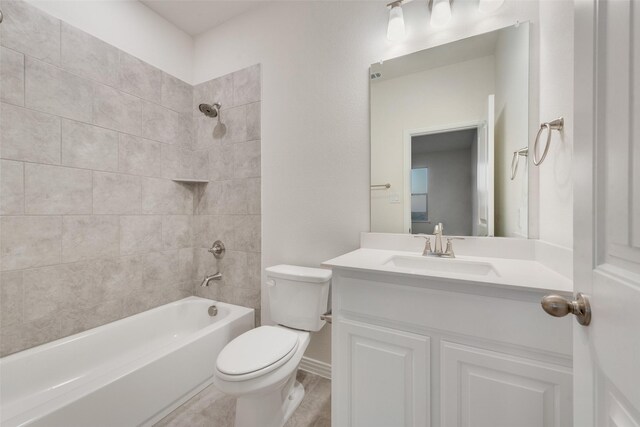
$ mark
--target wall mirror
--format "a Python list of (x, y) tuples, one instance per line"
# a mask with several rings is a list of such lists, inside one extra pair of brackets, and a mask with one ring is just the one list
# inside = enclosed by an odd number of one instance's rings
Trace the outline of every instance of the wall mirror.
[(519, 237), (528, 237), (528, 182), (529, 70), (529, 23), (520, 24), (421, 51), (375, 64), (370, 67), (371, 155), (371, 231), (376, 232), (405, 233), (432, 233), (435, 224), (443, 223), (447, 235)]

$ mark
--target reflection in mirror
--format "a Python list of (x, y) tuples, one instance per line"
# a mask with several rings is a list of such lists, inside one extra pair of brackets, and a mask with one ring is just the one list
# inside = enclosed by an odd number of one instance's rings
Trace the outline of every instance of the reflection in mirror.
[[(527, 158), (529, 111), (529, 28), (527, 23), (513, 26), (371, 65), (371, 230), (375, 232), (422, 233), (432, 234), (434, 225), (443, 222), (446, 235), (527, 237), (528, 175)], [(516, 173), (512, 178), (512, 162), (514, 158), (519, 161)]]

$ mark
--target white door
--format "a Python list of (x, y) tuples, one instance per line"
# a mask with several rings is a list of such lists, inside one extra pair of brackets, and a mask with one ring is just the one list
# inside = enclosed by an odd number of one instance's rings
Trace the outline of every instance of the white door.
[(494, 105), (496, 96), (492, 94), (488, 96), (486, 117), (485, 124), (478, 128), (477, 173), (477, 186), (478, 206), (477, 219), (478, 223), (476, 224), (479, 236), (494, 236), (494, 134), (495, 116)]
[(575, 45), (574, 204), (574, 275), (575, 291), (589, 295), (592, 311), (592, 320), (589, 326), (574, 325), (574, 427), (640, 426), (640, 3), (636, 0), (577, 0), (575, 4)]

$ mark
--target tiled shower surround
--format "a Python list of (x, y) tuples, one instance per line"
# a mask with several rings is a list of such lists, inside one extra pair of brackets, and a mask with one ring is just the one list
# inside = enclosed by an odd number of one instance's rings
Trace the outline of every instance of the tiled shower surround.
[[(5, 355), (116, 320), (183, 297), (196, 294), (241, 305), (260, 308), (260, 67), (256, 65), (194, 87), (21, 1), (1, 1), (5, 19), (0, 28), (0, 270), (0, 355)], [(225, 279), (202, 291), (199, 286), (202, 275), (214, 273), (218, 266), (206, 249), (217, 239), (224, 240), (228, 252), (219, 265)], [(220, 102), (226, 131), (198, 111), (198, 104)], [(210, 179), (208, 184), (176, 184), (174, 178)]]

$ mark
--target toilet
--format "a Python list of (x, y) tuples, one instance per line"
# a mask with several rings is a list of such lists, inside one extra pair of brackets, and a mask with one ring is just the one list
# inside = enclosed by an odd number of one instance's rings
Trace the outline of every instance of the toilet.
[(331, 276), (331, 270), (285, 265), (277, 265), (266, 269), (266, 286), (271, 318), (278, 326), (262, 326), (251, 330), (239, 336), (226, 345), (219, 354), (215, 366), (214, 385), (223, 392), (237, 397), (235, 427), (282, 427), (304, 398), (304, 388), (296, 379), (297, 370), (310, 340), (310, 331), (319, 331), (326, 322), (319, 317), (327, 311)]

